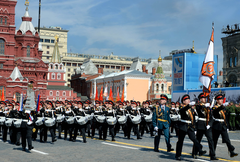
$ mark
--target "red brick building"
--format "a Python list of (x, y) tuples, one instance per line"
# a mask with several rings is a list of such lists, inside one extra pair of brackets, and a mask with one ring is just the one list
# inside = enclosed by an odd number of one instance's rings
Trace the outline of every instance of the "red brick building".
[(16, 93), (18, 101), (20, 97), (20, 93), (26, 93), (27, 83), (30, 82), (33, 84), (33, 88), (38, 95), (40, 93), (43, 100), (47, 98), (46, 92), (47, 88), (47, 83), (48, 65), (41, 60), (42, 52), (39, 48), (39, 42), (40, 38), (38, 32), (34, 28), (32, 23), (32, 19), (29, 14), (28, 9), (28, 3), (26, 3), (26, 12), (22, 18), (22, 22), (20, 26), (16, 32), (15, 21), (15, 8), (17, 1), (13, 0), (1, 0), (0, 3), (1, 8), (0, 9), (0, 90), (3, 86), (5, 90), (5, 99), (11, 100)]

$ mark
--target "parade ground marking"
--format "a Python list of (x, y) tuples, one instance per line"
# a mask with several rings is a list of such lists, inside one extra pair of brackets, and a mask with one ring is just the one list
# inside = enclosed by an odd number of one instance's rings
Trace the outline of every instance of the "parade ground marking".
[(102, 142), (102, 144), (113, 146), (117, 147), (121, 147), (130, 149), (134, 149), (139, 150), (139, 148), (126, 146), (113, 144), (105, 142)]
[(48, 153), (42, 152), (34, 149), (30, 150), (44, 155), (48, 155)]

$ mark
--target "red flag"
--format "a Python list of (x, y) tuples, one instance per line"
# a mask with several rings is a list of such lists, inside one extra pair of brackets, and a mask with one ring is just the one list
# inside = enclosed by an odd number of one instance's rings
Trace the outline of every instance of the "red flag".
[(109, 98), (110, 101), (113, 101), (113, 96), (112, 87), (110, 87)]
[(125, 101), (124, 100), (124, 86), (123, 89), (121, 98), (121, 102)]
[(119, 101), (120, 101), (119, 88), (120, 87), (117, 87), (117, 91), (116, 102)]
[(214, 70), (214, 26), (212, 29), (212, 34), (209, 43), (208, 49), (206, 53), (206, 54), (201, 71), (200, 75), (199, 80), (203, 85), (203, 91), (205, 96), (208, 96), (210, 94), (211, 90), (211, 82), (214, 78), (215, 73)]
[(95, 101), (98, 100), (98, 89), (96, 85), (96, 92), (95, 97)]
[(2, 89), (2, 99), (1, 97), (2, 101), (5, 101), (4, 90), (4, 86)]
[(100, 92), (99, 101), (103, 101), (103, 87), (102, 85)]

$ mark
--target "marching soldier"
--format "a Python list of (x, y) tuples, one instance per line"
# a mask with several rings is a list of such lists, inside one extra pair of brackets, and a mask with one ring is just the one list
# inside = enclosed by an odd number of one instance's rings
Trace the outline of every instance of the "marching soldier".
[[(103, 113), (105, 113), (106, 118), (110, 116), (114, 118), (116, 117), (116, 114), (114, 109), (113, 108), (114, 104), (113, 102), (109, 100), (108, 102), (107, 100), (108, 105), (107, 103), (107, 110)], [(114, 130), (115, 124), (108, 124), (107, 127), (109, 128), (109, 132), (112, 138), (112, 141), (115, 141), (115, 135)], [(102, 138), (106, 139), (106, 133), (107, 135), (106, 129), (106, 128), (104, 129), (105, 133), (103, 133), (103, 135), (104, 137)]]
[[(64, 111), (60, 101), (56, 101), (56, 115), (63, 115)], [(61, 139), (62, 139), (61, 135), (62, 129), (62, 122), (58, 122), (57, 124), (58, 132), (58, 138)]]
[[(90, 114), (91, 116), (94, 111), (94, 108), (92, 107), (90, 107), (91, 101), (90, 100), (86, 100), (84, 103), (84, 107), (83, 107), (86, 114), (90, 116)], [(88, 137), (92, 137), (90, 136), (90, 132), (92, 125), (92, 119), (90, 119), (87, 124), (86, 127), (86, 132), (88, 133)]]
[[(5, 102), (4, 101), (0, 101), (0, 117), (4, 117), (6, 115), (4, 114), (5, 108)], [(0, 125), (0, 136), (2, 136), (3, 125)]]
[[(17, 146), (20, 146), (21, 130), (21, 128), (18, 128), (14, 127), (14, 132), (13, 130), (14, 137), (13, 137), (15, 142)], [(15, 105), (15, 109), (10, 112), (10, 116), (13, 118), (17, 119), (21, 119), (21, 114), (18, 110), (19, 108), (19, 104), (20, 106), (19, 102), (16, 102)]]
[(235, 123), (236, 111), (237, 113), (235, 105), (231, 102), (228, 107), (227, 113), (229, 114), (229, 122), (230, 130), (231, 130), (235, 131), (236, 127), (235, 129)]
[[(85, 130), (86, 128), (86, 124), (82, 125), (81, 125), (77, 123), (75, 123), (74, 126), (75, 126), (74, 133), (73, 142), (77, 141), (76, 140), (77, 135), (78, 133), (78, 129), (81, 133), (83, 138), (83, 143), (84, 143), (88, 142), (86, 140)], [(80, 101), (79, 100), (77, 105), (78, 107), (74, 109), (74, 112), (76, 116), (80, 116), (85, 117), (85, 114), (83, 108), (82, 110), (83, 103)]]
[[(10, 132), (9, 128), (5, 125), (3, 125), (3, 138), (2, 138), (4, 143), (5, 142), (7, 141), (7, 133), (9, 129), (9, 133)], [(3, 113), (5, 114), (6, 119), (10, 118), (10, 113), (12, 106), (9, 105), (8, 104), (6, 108), (5, 106), (5, 109)], [(2, 102), (5, 104), (6, 105), (6, 102)], [(11, 140), (11, 137), (10, 138)]]
[(184, 94), (181, 100), (183, 104), (183, 106), (179, 111), (180, 116), (181, 114), (181, 119), (179, 123), (178, 122), (179, 132), (178, 141), (176, 147), (176, 157), (175, 155), (176, 160), (182, 161), (181, 160), (181, 156), (183, 144), (184, 139), (187, 133), (191, 141), (193, 141), (194, 144), (197, 152), (199, 152), (200, 157), (201, 156), (205, 154), (207, 152), (202, 150), (202, 146), (198, 141), (196, 138), (195, 133), (196, 129), (195, 122), (195, 118), (193, 114), (194, 113), (194, 109), (191, 108), (192, 105), (194, 105), (194, 103), (190, 103), (190, 96), (186, 94)]
[[(46, 104), (46, 110), (44, 112), (44, 119), (47, 118), (48, 118), (47, 120), (53, 119), (54, 121), (56, 117), (55, 113), (56, 114), (55, 110), (53, 108), (53, 103), (51, 101), (47, 101)], [(48, 141), (47, 140), (47, 133), (49, 129), (52, 138), (52, 142), (53, 142), (57, 141), (55, 133), (55, 127), (56, 127), (55, 123), (51, 126), (44, 126), (44, 142)], [(46, 124), (46, 121), (45, 122)]]
[[(175, 102), (171, 102), (171, 105), (170, 114), (174, 115), (178, 115), (178, 109), (176, 107), (176, 103)], [(177, 121), (171, 121), (171, 133), (173, 133), (173, 129), (175, 129), (176, 136), (178, 136)]]
[(127, 125), (127, 135), (128, 139), (130, 139), (131, 131), (132, 127), (134, 132), (137, 136), (137, 139), (143, 139), (140, 136), (139, 130), (138, 128), (138, 124), (134, 123), (133, 123), (131, 118), (133, 117), (137, 117), (138, 115), (140, 118), (140, 108), (137, 108), (137, 104), (136, 101), (131, 101), (131, 108), (129, 105), (127, 108), (128, 114), (129, 112), (129, 117)]
[(153, 113), (152, 121), (154, 129), (157, 133), (157, 136), (155, 136), (154, 141), (154, 150), (155, 152), (159, 152), (159, 144), (162, 131), (164, 132), (165, 139), (167, 147), (167, 152), (169, 152), (175, 150), (171, 148), (169, 133), (169, 128), (171, 123), (170, 114), (170, 108), (166, 106), (166, 102), (168, 101), (168, 97), (166, 95), (162, 94), (161, 96), (160, 94), (160, 104), (159, 108), (157, 105), (155, 110)]
[(67, 104), (67, 106), (65, 110), (64, 115), (66, 117), (65, 119), (64, 126), (65, 124), (64, 129), (64, 140), (68, 139), (67, 138), (67, 135), (69, 131), (69, 141), (73, 141), (72, 133), (74, 128), (74, 122), (72, 123), (68, 123), (67, 121), (70, 117), (74, 117), (74, 112), (72, 111), (73, 107), (71, 102), (69, 101), (65, 104)]
[[(197, 132), (197, 140), (198, 140), (200, 144), (203, 136), (204, 135), (207, 137), (209, 149), (210, 151), (210, 160), (218, 160), (215, 156), (215, 152), (213, 140), (212, 135), (212, 126), (214, 121), (212, 117), (212, 113), (209, 107), (209, 103), (207, 106), (206, 103), (206, 97), (208, 97), (203, 94), (205, 93), (200, 93), (198, 97), (199, 101), (200, 101), (199, 104), (196, 105), (196, 110), (199, 118), (197, 124), (196, 122)], [(195, 158), (197, 158), (197, 153), (195, 148), (193, 145), (193, 151), (192, 156)]]
[(219, 136), (221, 134), (223, 141), (227, 144), (228, 150), (230, 153), (230, 157), (233, 157), (239, 155), (233, 151), (235, 150), (234, 146), (231, 143), (228, 134), (228, 124), (226, 118), (226, 110), (224, 105), (223, 107), (223, 103), (224, 95), (220, 94), (218, 94), (215, 98), (215, 99), (217, 103), (213, 108), (213, 114), (214, 122), (212, 127), (213, 129), (213, 135), (214, 147), (216, 151), (216, 148)]

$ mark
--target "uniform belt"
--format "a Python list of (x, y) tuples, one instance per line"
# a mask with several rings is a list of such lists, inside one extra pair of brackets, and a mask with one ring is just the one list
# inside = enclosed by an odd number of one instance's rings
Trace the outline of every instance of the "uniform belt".
[(205, 121), (206, 121), (206, 118), (198, 118), (198, 120)]
[(213, 119), (216, 121), (220, 122), (224, 122), (224, 119)]
[(161, 119), (157, 119), (159, 120), (157, 121), (168, 122), (167, 120)]
[(236, 115), (236, 113), (230, 113), (230, 115)]
[(187, 120), (182, 120), (182, 119), (179, 121), (186, 123), (191, 124), (191, 121)]
[(21, 121), (28, 122), (28, 119), (24, 119)]

